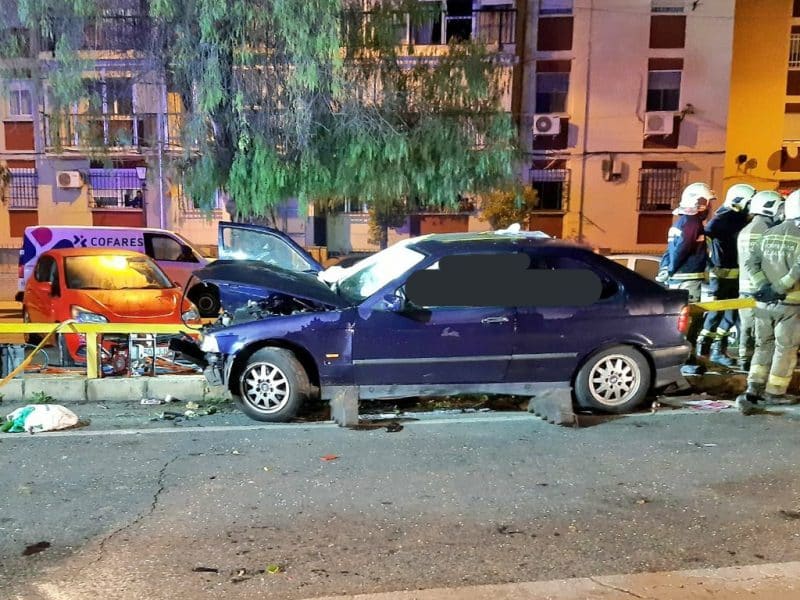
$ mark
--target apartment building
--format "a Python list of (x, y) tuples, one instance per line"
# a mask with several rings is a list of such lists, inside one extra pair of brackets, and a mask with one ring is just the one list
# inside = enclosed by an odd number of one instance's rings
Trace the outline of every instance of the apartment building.
[(748, 183), (759, 189), (772, 189), (787, 193), (800, 187), (800, 0), (760, 0), (756, 2), (737, 0), (733, 47), (730, 102), (729, 107), (730, 115), (725, 162), (725, 184)]
[(522, 142), (532, 152), (528, 180), (540, 193), (541, 211), (532, 220), (532, 227), (613, 251), (661, 252), (682, 187), (693, 181), (705, 181), (722, 190), (735, 0), (531, 0), (527, 3), (531, 25), (526, 32), (523, 80), (519, 103), (530, 129), (530, 139)]

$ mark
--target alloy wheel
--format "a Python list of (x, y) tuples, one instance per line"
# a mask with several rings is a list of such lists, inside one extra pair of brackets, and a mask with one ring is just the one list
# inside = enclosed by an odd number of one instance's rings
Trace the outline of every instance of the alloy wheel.
[(607, 406), (614, 406), (623, 404), (636, 394), (641, 384), (641, 373), (638, 365), (630, 357), (620, 354), (613, 354), (604, 357), (594, 365), (589, 374), (589, 390), (593, 398), (598, 402)]
[(260, 362), (249, 365), (241, 377), (241, 386), (242, 398), (255, 409), (261, 412), (269, 414), (279, 412), (286, 404), (290, 398), (291, 388), (288, 378), (276, 365), (264, 362)]

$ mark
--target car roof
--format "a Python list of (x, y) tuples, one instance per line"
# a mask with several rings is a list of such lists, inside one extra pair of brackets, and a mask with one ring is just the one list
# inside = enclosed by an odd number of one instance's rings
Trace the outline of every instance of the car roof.
[(48, 254), (48, 255), (68, 257), (75, 256), (84, 256), (111, 255), (120, 256), (147, 257), (142, 253), (133, 251), (110, 248), (106, 249), (102, 248), (59, 248), (57, 249), (51, 249), (41, 254), (43, 255)]
[(422, 236), (408, 244), (428, 254), (440, 254), (456, 248), (469, 251), (485, 251), (491, 248), (498, 249), (517, 249), (539, 247), (583, 249), (590, 250), (589, 246), (552, 238), (541, 232), (521, 231), (513, 233), (479, 232), (432, 234)]

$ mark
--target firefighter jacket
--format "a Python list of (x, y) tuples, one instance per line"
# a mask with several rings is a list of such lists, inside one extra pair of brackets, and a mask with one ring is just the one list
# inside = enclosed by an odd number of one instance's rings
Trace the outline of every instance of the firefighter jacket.
[(757, 290), (769, 283), (777, 293), (786, 293), (786, 298), (781, 302), (785, 304), (800, 305), (800, 228), (795, 221), (791, 220), (782, 223), (765, 231), (762, 235), (760, 244), (754, 248), (746, 263), (746, 267), (751, 271), (751, 288)]
[(705, 227), (706, 242), (709, 256), (709, 278), (730, 279), (737, 279), (739, 275), (737, 240), (738, 234), (747, 224), (747, 213), (733, 210), (723, 206), (715, 214)]
[(707, 261), (707, 253), (702, 215), (681, 215), (669, 230), (665, 264), (670, 280), (704, 280)]
[(739, 290), (744, 295), (751, 295), (758, 290), (752, 287), (752, 275), (746, 263), (752, 252), (754, 247), (760, 244), (763, 233), (772, 226), (772, 222), (770, 218), (762, 215), (755, 215), (750, 223), (745, 226), (739, 234), (737, 240), (737, 244), (739, 263)]

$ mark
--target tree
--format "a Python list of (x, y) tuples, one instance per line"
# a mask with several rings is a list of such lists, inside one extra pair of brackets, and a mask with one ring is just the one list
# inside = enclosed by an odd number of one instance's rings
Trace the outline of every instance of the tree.
[(378, 245), (380, 249), (385, 249), (388, 245), (388, 229), (391, 227), (399, 227), (404, 224), (408, 215), (407, 204), (400, 198), (383, 202), (374, 203), (369, 210), (370, 219), (369, 226), (369, 242)]
[(538, 194), (534, 188), (527, 186), (521, 190), (517, 189), (495, 190), (486, 195), (481, 203), (481, 219), (489, 222), (493, 229), (500, 229), (505, 228), (514, 223), (519, 223), (525, 228), (531, 216), (539, 206)]
[[(263, 217), (286, 198), (297, 197), (302, 205), (316, 198), (361, 198), (383, 215), (401, 199), (418, 198), (422, 204), (455, 205), (460, 193), (481, 193), (513, 179), (516, 154), (514, 125), (500, 103), (505, 65), (480, 42), (452, 41), (446, 54), (399, 52), (397, 26), (408, 19), (412, 27), (429, 24), (438, 5), (410, 0), (380, 0), (366, 12), (340, 0), (150, 0), (148, 13), (136, 17), (142, 33), (134, 38), (137, 48), (126, 64), (137, 81), (164, 81), (182, 98), (181, 154), (172, 165), (190, 197), (201, 206), (210, 207), (217, 189), (227, 191), (240, 217)], [(55, 58), (48, 73), (53, 99), (50, 112), (61, 119), (74, 101), (90, 96), (81, 62), (87, 28), (109, 27), (110, 14), (127, 23), (139, 0), (17, 0), (20, 21), (53, 44)], [(115, 47), (124, 47), (124, 40), (115, 40)]]

